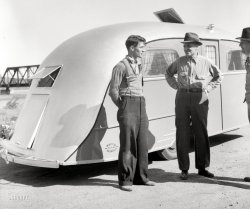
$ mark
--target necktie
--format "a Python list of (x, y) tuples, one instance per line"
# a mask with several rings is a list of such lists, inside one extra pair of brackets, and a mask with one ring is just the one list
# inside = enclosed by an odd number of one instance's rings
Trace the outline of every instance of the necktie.
[(192, 80), (192, 75), (193, 71), (192, 73), (193, 69), (192, 70), (193, 66), (192, 59), (189, 59), (188, 63), (189, 63), (188, 75), (189, 85), (191, 84)]
[(140, 74), (139, 73), (139, 67), (137, 61), (133, 61), (131, 65), (131, 66), (133, 69), (136, 75)]

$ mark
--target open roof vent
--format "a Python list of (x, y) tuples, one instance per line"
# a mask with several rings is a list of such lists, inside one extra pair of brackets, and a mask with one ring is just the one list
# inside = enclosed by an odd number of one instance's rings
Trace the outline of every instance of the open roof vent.
[(170, 9), (167, 9), (155, 12), (154, 13), (162, 22), (177, 23), (184, 24), (184, 22), (178, 14), (173, 8), (168, 8)]

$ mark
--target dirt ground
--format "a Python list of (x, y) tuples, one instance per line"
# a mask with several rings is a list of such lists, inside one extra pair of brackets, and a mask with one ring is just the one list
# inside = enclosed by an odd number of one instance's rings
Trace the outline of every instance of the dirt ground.
[(205, 178), (197, 175), (197, 171), (194, 167), (194, 152), (190, 153), (191, 166), (189, 179), (185, 181), (179, 179), (179, 170), (176, 160), (168, 161), (162, 161), (158, 159), (154, 153), (150, 155), (149, 173), (151, 180), (156, 181), (156, 186), (152, 187), (140, 186), (133, 186), (133, 192), (125, 192), (118, 189), (117, 182), (117, 162), (105, 163), (85, 166), (74, 166), (57, 169), (50, 169), (30, 167), (22, 165), (12, 164), (6, 165), (4, 161), (0, 158), (0, 208), (6, 209), (11, 208), (20, 209), (25, 208), (46, 209), (53, 208), (68, 209), (72, 208), (95, 209), (142, 209), (155, 209), (159, 208), (166, 209), (194, 209), (198, 208), (205, 209), (224, 209), (226, 208), (235, 209), (239, 208), (246, 209), (250, 208), (250, 184), (243, 181), (243, 177), (250, 176), (250, 126), (220, 135), (211, 137), (211, 162), (210, 171), (214, 172), (216, 177), (212, 179)]

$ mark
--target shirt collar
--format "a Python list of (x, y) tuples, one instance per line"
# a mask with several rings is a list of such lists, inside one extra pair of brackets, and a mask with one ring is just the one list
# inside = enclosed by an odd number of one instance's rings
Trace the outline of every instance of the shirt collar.
[(131, 64), (138, 64), (139, 65), (140, 64), (139, 60), (135, 60), (134, 58), (127, 55), (126, 58)]
[(191, 56), (193, 57), (186, 56), (188, 61), (193, 61), (191, 62), (197, 63), (197, 62), (199, 55), (195, 55), (197, 56)]

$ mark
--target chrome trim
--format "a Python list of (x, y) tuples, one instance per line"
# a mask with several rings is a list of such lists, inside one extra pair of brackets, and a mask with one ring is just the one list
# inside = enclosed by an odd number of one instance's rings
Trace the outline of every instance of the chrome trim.
[(13, 162), (14, 163), (26, 165), (38, 167), (55, 168), (59, 168), (59, 162), (56, 160), (51, 160), (41, 159), (30, 156), (19, 156), (13, 155), (10, 153), (7, 152), (9, 151), (5, 148), (2, 148), (0, 151), (0, 157), (4, 159), (7, 165), (9, 162)]
[(231, 71), (223, 72), (223, 75), (229, 75), (242, 74), (246, 74), (246, 70), (240, 70), (236, 71)]

